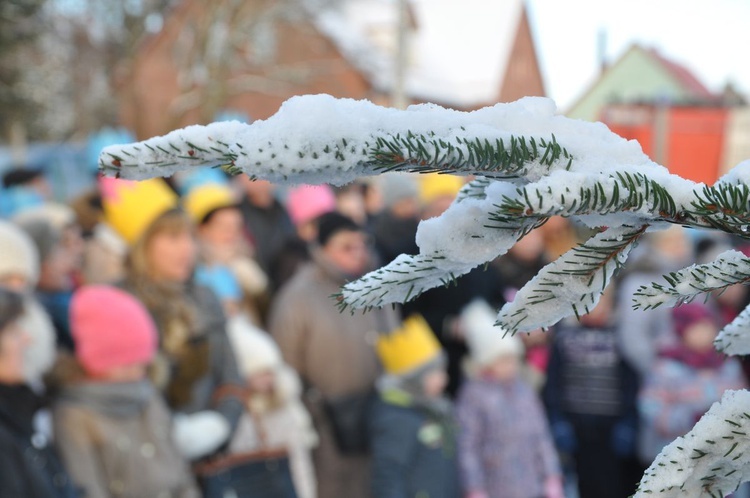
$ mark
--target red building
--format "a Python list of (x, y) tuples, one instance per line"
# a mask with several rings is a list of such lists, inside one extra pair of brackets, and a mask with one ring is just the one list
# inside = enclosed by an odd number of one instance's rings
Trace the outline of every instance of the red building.
[[(399, 24), (396, 2), (385, 0), (350, 0), (325, 11), (307, 12), (263, 0), (246, 0), (242, 2), (183, 0), (165, 14), (163, 29), (144, 40), (134, 58), (117, 71), (121, 123), (142, 139), (192, 124), (207, 124), (224, 111), (244, 114), (251, 120), (268, 118), (287, 99), (296, 95), (324, 93), (343, 98), (368, 99), (383, 106), (391, 103)], [(405, 59), (406, 71), (403, 84), (408, 102), (435, 102), (447, 107), (469, 110), (530, 95), (544, 95), (544, 88), (524, 0), (489, 2), (485, 0), (410, 0), (405, 30), (411, 43)], [(454, 37), (443, 49), (437, 46), (447, 39), (443, 23), (469, 22), (480, 27), (468, 36)], [(484, 54), (478, 62), (468, 59), (468, 54)]]

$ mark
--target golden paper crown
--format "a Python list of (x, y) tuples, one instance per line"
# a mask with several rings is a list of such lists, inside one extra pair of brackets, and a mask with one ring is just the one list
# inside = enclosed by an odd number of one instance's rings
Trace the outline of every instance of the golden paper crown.
[(103, 178), (101, 183), (102, 199), (106, 222), (131, 246), (140, 239), (152, 223), (161, 215), (178, 206), (178, 197), (163, 180), (159, 179), (140, 181), (128, 181), (109, 178)]
[(445, 174), (432, 173), (428, 174), (420, 175), (420, 199), (423, 204), (428, 204), (438, 198), (444, 196), (455, 197), (458, 193), (464, 184), (464, 179), (460, 176)]
[(202, 223), (206, 216), (217, 209), (235, 206), (237, 203), (233, 192), (229, 187), (215, 183), (200, 186), (195, 188), (188, 193), (184, 200), (183, 205), (186, 211), (196, 223)]
[(401, 327), (388, 334), (381, 335), (378, 340), (376, 348), (383, 366), (387, 373), (397, 375), (409, 372), (429, 362), (441, 354), (442, 350), (441, 346), (428, 324), (421, 315), (415, 314), (406, 319)]

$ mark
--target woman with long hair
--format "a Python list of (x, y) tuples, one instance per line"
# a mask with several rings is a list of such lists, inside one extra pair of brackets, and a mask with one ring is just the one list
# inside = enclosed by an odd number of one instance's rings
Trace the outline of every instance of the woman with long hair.
[(178, 416), (176, 420), (176, 442), (187, 458), (194, 460), (209, 456), (227, 442), (243, 411), (243, 401), (235, 394), (242, 382), (226, 332), (226, 324), (221, 305), (211, 291), (194, 283), (193, 276), (197, 254), (193, 222), (178, 206), (178, 197), (163, 181), (127, 182), (108, 179), (102, 186), (106, 220), (129, 246), (123, 288), (141, 300), (153, 317), (159, 333), (159, 350), (151, 371), (151, 378), (164, 394), (169, 406)]

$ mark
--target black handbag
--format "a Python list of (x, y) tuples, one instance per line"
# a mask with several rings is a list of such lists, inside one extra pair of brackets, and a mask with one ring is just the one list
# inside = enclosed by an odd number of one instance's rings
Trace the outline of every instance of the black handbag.
[(297, 498), (292, 479), (288, 456), (285, 451), (265, 451), (245, 454), (230, 455), (195, 467), (197, 479), (203, 493), (204, 498), (224, 498), (231, 496), (238, 498)]
[(245, 498), (297, 498), (290, 467), (288, 451), (282, 448), (268, 448), (266, 435), (258, 418), (253, 416), (261, 445), (261, 450), (244, 453), (223, 455), (195, 465), (194, 472), (204, 498), (224, 498), (228, 497)]
[(338, 449), (342, 454), (349, 455), (366, 454), (369, 450), (368, 419), (374, 394), (371, 392), (346, 395), (334, 398), (326, 399), (323, 404), (326, 415), (331, 426), (335, 442)]

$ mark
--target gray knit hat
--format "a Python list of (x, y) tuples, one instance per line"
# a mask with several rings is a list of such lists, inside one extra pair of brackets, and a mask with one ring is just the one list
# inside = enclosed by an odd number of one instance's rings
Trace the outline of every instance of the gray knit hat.
[(46, 203), (40, 206), (26, 210), (13, 217), (12, 221), (24, 230), (32, 239), (38, 250), (40, 261), (45, 261), (60, 242), (62, 238), (64, 230), (76, 223), (75, 213), (69, 206), (57, 203)]
[(413, 174), (405, 173), (390, 173), (380, 176), (378, 186), (381, 194), (383, 205), (386, 209), (392, 206), (402, 200), (412, 198), (417, 199), (419, 195), (419, 185)]
[(31, 238), (20, 228), (14, 224), (4, 220), (0, 220), (0, 279), (13, 275), (20, 275), (28, 280), (30, 287), (35, 286), (38, 280), (39, 274), (39, 258), (37, 249)]

